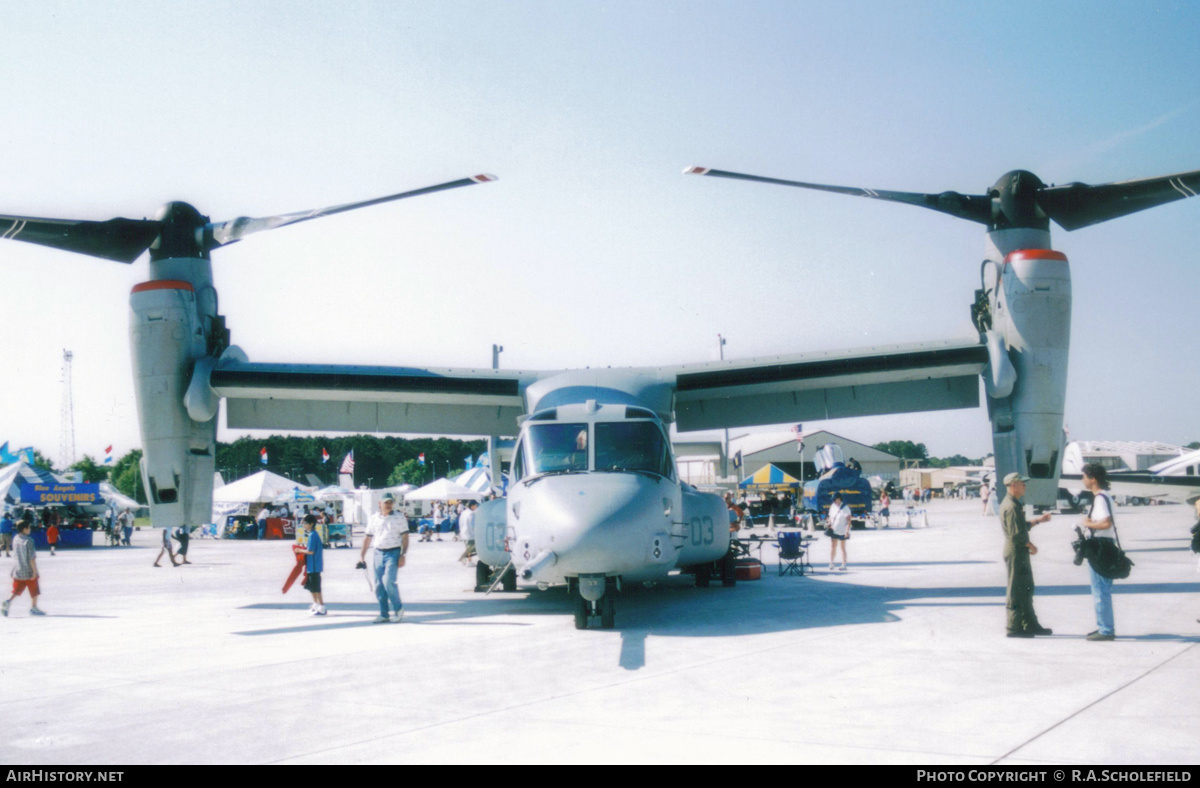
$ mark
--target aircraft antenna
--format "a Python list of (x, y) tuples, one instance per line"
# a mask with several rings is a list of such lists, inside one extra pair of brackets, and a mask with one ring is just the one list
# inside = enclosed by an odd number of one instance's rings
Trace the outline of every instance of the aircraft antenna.
[(73, 352), (64, 348), (62, 367), (62, 394), (61, 415), (60, 448), (59, 460), (63, 469), (67, 469), (75, 463), (75, 441), (73, 415), (72, 376)]

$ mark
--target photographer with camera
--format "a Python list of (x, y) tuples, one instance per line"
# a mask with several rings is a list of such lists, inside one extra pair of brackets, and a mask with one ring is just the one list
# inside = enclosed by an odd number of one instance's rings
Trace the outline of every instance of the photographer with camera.
[(1003, 477), (1008, 492), (998, 511), (1005, 537), (1004, 557), (1007, 569), (1007, 591), (1006, 598), (1007, 620), (1007, 638), (1031, 638), (1038, 635), (1052, 635), (1052, 630), (1041, 625), (1033, 608), (1034, 583), (1030, 556), (1037, 554), (1037, 548), (1029, 539), (1029, 529), (1033, 526), (1050, 520), (1050, 514), (1045, 514), (1031, 522), (1026, 519), (1022, 498), (1025, 493), (1028, 478), (1014, 472)]
[[(1093, 538), (1114, 540), (1114, 524), (1111, 501), (1104, 492), (1110, 488), (1105, 467), (1093, 463), (1083, 466), (1082, 473), (1084, 487), (1093, 494), (1093, 503), (1082, 524), (1089, 529)], [(1115, 630), (1111, 591), (1113, 579), (1099, 574), (1089, 560), (1089, 571), (1098, 629), (1088, 634), (1085, 638), (1090, 641), (1111, 641), (1115, 639)]]

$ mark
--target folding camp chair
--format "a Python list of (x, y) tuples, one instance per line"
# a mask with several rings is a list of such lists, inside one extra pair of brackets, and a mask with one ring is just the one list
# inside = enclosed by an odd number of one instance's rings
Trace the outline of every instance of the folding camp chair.
[(789, 574), (794, 574), (802, 577), (804, 573), (806, 551), (801, 542), (801, 534), (797, 532), (778, 532), (777, 537), (777, 546), (779, 551), (778, 562), (778, 575), (783, 576)]

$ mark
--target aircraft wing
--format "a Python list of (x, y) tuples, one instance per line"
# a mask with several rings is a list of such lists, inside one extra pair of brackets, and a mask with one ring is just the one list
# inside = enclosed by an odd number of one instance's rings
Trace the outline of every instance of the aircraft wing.
[(666, 370), (674, 374), (676, 385), (675, 409), (677, 429), (681, 432), (722, 428), (753, 426), (798, 421), (978, 407), (980, 375), (989, 361), (986, 346), (977, 340), (950, 341), (684, 365)]
[[(1167, 476), (1144, 472), (1112, 472), (1107, 477), (1111, 487), (1110, 492), (1114, 494), (1142, 498), (1153, 498), (1180, 503), (1184, 503), (1188, 497), (1200, 494), (1200, 477), (1192, 476)], [(1060, 478), (1061, 485), (1076, 494), (1083, 489), (1082, 474), (1062, 474)]]
[(455, 435), (516, 435), (518, 417), (523, 414), (522, 390), (537, 378), (539, 373), (508, 370), (468, 369), (431, 369), (391, 367), (252, 363), (225, 359), (212, 370), (209, 383), (214, 393), (226, 399), (228, 427), (233, 428), (421, 433)]

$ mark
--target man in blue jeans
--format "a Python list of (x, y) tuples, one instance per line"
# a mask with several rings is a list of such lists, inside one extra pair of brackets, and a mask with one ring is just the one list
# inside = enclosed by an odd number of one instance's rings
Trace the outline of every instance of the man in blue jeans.
[[(385, 493), (380, 502), (380, 513), (372, 515), (368, 524), (359, 560), (364, 562), (367, 550), (374, 545), (373, 565), (375, 576), (375, 593), (380, 605), (380, 615), (372, 623), (400, 623), (402, 616), (402, 605), (396, 581), (398, 568), (404, 566), (409, 542), (409, 531), (407, 518), (402, 514), (394, 512), (394, 496), (390, 493)], [(393, 613), (389, 618), (389, 602)]]

